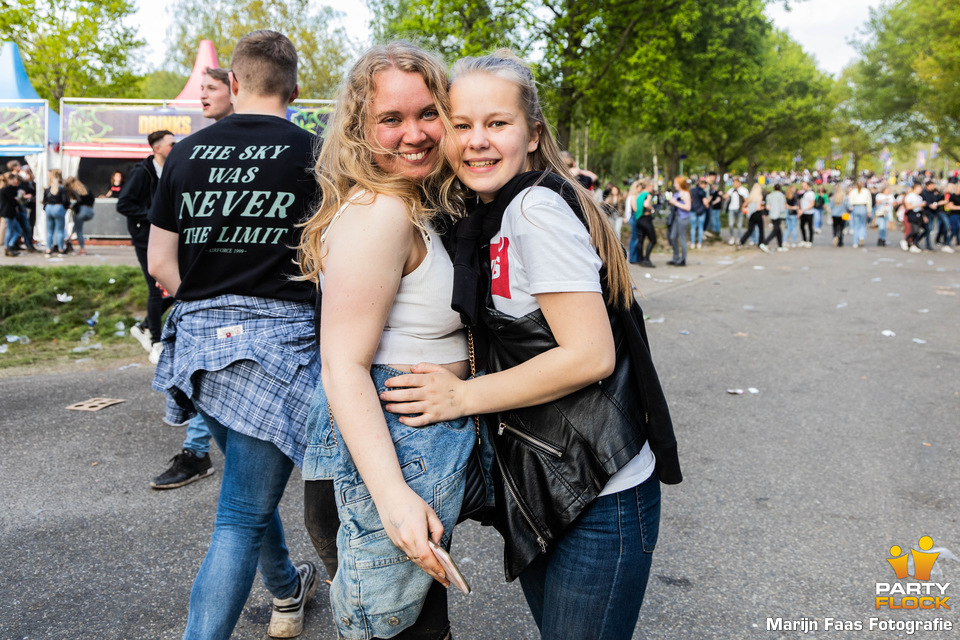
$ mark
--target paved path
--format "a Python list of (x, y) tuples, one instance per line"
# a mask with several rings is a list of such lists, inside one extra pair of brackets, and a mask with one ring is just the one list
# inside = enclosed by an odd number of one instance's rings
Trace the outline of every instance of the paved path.
[(22, 252), (16, 257), (8, 257), (0, 256), (0, 267), (17, 265), (50, 267), (71, 265), (92, 266), (107, 264), (116, 265), (139, 266), (133, 246), (126, 244), (99, 244), (92, 241), (87, 243), (87, 255), (82, 256), (75, 253), (48, 256), (42, 251), (34, 253)]
[[(878, 614), (873, 605), (875, 582), (895, 579), (886, 559), (891, 546), (911, 547), (923, 534), (960, 556), (960, 336), (960, 255), (909, 255), (896, 250), (818, 248), (773, 255), (715, 249), (692, 253), (687, 268), (636, 271), (653, 351), (673, 413), (686, 480), (665, 489), (661, 535), (636, 639), (847, 638), (949, 638), (949, 632), (824, 632), (823, 616), (863, 622)], [(0, 601), (5, 602), (0, 638), (179, 638), (182, 634), (189, 589), (209, 540), (220, 475), (168, 493), (151, 491), (147, 483), (179, 448), (184, 432), (161, 424), (162, 397), (149, 390), (150, 368), (0, 379), (0, 436), (5, 458), (0, 468)], [(452, 549), (476, 589), (470, 597), (451, 593), (451, 612), (459, 639), (537, 639), (517, 584), (504, 585), (497, 536), (471, 523), (459, 529)], [(302, 525), (299, 479), (294, 478), (281, 507), (294, 557), (314, 557)], [(270, 601), (258, 580), (234, 637), (264, 639)], [(324, 587), (309, 609), (305, 638), (335, 638)], [(766, 631), (766, 617), (819, 620), (820, 633)], [(66, 412), (64, 405), (95, 396), (124, 398), (127, 402), (96, 413)], [(960, 562), (944, 562), (942, 579), (960, 604)], [(894, 612), (893, 619), (933, 619), (936, 612)], [(752, 387), (760, 392), (729, 395), (727, 389)], [(960, 626), (956, 609), (939, 614)]]

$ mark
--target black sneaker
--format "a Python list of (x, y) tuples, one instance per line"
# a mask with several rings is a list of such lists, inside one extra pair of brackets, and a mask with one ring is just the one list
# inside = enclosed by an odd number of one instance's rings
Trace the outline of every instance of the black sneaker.
[(153, 489), (172, 489), (181, 487), (213, 474), (214, 470), (209, 455), (198, 456), (188, 449), (184, 450), (170, 459), (171, 466), (162, 474), (154, 478), (150, 484)]
[(274, 598), (271, 618), (268, 629), (268, 636), (278, 638), (293, 638), (302, 634), (304, 622), (304, 606), (315, 594), (319, 583), (316, 566), (311, 562), (307, 561), (297, 566), (299, 581), (298, 589), (292, 597), (284, 599)]

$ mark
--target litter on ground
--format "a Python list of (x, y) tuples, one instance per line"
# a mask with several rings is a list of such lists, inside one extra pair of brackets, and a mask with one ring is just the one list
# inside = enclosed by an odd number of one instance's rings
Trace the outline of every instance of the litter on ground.
[(886, 337), (895, 337), (895, 332), (891, 330), (885, 330), (881, 332), (881, 336), (882, 335)]
[(66, 303), (72, 301), (73, 297), (65, 293), (57, 293), (56, 297), (59, 303)]
[(113, 405), (125, 402), (125, 399), (114, 399), (108, 398), (97, 397), (67, 406), (66, 409), (71, 410), (94, 412)]
[(919, 338), (914, 338), (913, 341), (914, 343), (919, 344), (921, 345), (926, 344), (927, 341)]

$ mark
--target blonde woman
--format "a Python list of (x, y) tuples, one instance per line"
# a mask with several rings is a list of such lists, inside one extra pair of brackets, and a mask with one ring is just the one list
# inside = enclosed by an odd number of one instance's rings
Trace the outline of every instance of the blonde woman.
[(846, 190), (841, 184), (837, 184), (829, 203), (829, 207), (833, 225), (833, 246), (838, 247), (843, 247), (843, 234), (846, 220), (849, 218), (849, 208), (847, 198)]
[(758, 239), (758, 248), (765, 253), (769, 253), (769, 249), (764, 242), (764, 216), (766, 213), (764, 206), (764, 201), (762, 188), (759, 183), (755, 183), (751, 189), (744, 205), (744, 212), (748, 217), (748, 227), (737, 243), (736, 250), (740, 250), (750, 237), (755, 227), (759, 232)]
[(46, 254), (50, 255), (56, 252), (66, 254), (65, 222), (66, 212), (70, 202), (68, 193), (63, 187), (63, 180), (61, 170), (53, 169), (48, 172), (48, 186), (44, 191), (43, 204), (46, 215), (47, 237), (47, 247)]
[[(476, 437), (472, 419), (458, 418), (423, 429), (410, 428), (382, 409), (377, 395), (387, 378), (407, 372), (419, 361), (435, 362), (458, 379), (469, 376), (467, 337), (459, 314), (452, 310), (453, 267), (436, 228), (442, 215), (431, 198), (442, 178), (453, 175), (443, 160), (447, 101), (445, 68), (437, 58), (411, 44), (396, 42), (368, 49), (349, 71), (328, 127), (315, 171), (324, 195), (319, 211), (305, 226), (301, 244), (301, 266), (306, 278), (319, 282), (323, 301), (320, 319), (321, 383), (315, 394), (308, 425), (303, 471), (306, 500), (311, 501), (310, 483), (335, 477), (340, 527), (338, 536), (339, 566), (330, 588), (332, 608), (341, 638), (365, 640), (370, 637), (439, 640), (450, 634), (444, 586), (450, 583), (429, 544), (448, 547), (463, 499), (465, 467)], [(323, 518), (312, 518), (308, 507), (307, 524), (315, 544), (329, 535)]]
[(72, 200), (71, 208), (73, 212), (74, 232), (76, 234), (79, 247), (78, 255), (85, 255), (85, 238), (83, 234), (84, 223), (94, 217), (94, 196), (78, 178), (70, 177), (65, 182), (64, 186)]
[(863, 179), (858, 179), (854, 187), (847, 195), (847, 201), (851, 211), (850, 216), (852, 227), (852, 240), (853, 248), (857, 248), (865, 244), (869, 215), (872, 204), (872, 197), (870, 192), (866, 187)]

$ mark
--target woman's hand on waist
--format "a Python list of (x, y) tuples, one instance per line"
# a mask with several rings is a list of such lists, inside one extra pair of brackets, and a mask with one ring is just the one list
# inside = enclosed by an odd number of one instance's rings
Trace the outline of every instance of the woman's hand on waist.
[(463, 402), (467, 384), (445, 366), (428, 363), (421, 363), (410, 367), (410, 373), (387, 379), (385, 385), (391, 388), (380, 394), (380, 400), (386, 402), (384, 409), (390, 413), (403, 414), (398, 418), (403, 424), (413, 427), (420, 427), (439, 422), (451, 420), (467, 415)]
[(432, 508), (415, 492), (405, 483), (380, 496), (377, 508), (385, 530), (393, 543), (412, 561), (422, 570), (445, 586), (449, 586), (449, 582), (442, 567), (429, 547), (428, 540), (440, 545), (444, 529), (441, 522)]

